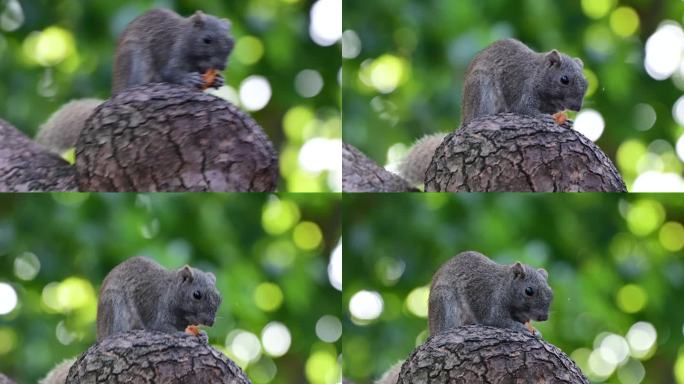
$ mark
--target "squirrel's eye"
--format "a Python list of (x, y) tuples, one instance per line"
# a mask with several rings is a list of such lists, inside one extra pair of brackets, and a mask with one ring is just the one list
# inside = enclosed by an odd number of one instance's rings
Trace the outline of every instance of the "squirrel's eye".
[(212, 39), (208, 37), (205, 37), (203, 40), (204, 43), (206, 44), (210, 44), (212, 43)]
[(560, 79), (561, 83), (565, 85), (569, 84), (569, 78), (567, 76), (563, 75)]
[(202, 297), (202, 295), (200, 291), (194, 291), (193, 293), (193, 297), (198, 300), (200, 300)]
[(534, 293), (534, 291), (532, 287), (527, 287), (525, 290), (525, 294), (529, 296), (532, 296)]

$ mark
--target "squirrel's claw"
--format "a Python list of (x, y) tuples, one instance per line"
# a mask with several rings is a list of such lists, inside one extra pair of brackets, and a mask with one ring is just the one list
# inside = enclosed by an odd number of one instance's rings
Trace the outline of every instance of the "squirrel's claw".
[(202, 89), (204, 82), (203, 74), (202, 74), (198, 72), (194, 72), (190, 73), (187, 73), (183, 79), (182, 84), (192, 88), (197, 88)]
[(212, 88), (217, 88), (217, 89), (224, 85), (225, 83), (224, 77), (219, 73), (217, 73), (212, 84), (211, 85)]

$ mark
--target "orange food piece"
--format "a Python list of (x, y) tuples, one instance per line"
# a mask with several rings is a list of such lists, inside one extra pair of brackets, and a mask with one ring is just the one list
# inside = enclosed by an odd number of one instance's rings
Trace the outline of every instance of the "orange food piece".
[(205, 90), (210, 87), (212, 86), (219, 71), (217, 69), (209, 68), (211, 69), (207, 69), (203, 75), (204, 84), (203, 89)]
[(554, 120), (560, 125), (564, 124), (568, 119), (568, 118), (564, 110), (553, 115)]
[(529, 331), (534, 335), (537, 332), (535, 328), (532, 326), (530, 321), (528, 321), (524, 323), (524, 324)]
[(186, 327), (185, 332), (192, 335), (199, 336), (200, 332), (201, 332), (199, 326), (195, 325), (190, 325)]

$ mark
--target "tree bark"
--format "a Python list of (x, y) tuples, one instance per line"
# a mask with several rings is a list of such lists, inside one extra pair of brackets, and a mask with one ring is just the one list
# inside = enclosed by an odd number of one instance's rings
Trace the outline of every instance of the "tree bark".
[(367, 157), (357, 149), (351, 145), (343, 142), (343, 192), (410, 192), (418, 190), (411, 187), (408, 182), (403, 179), (399, 176), (389, 172)]
[(0, 120), (0, 192), (32, 192), (55, 191), (76, 191), (76, 185), (74, 168), (68, 162), (32, 140), (5, 121)]
[(275, 191), (278, 179), (278, 165), (276, 153), (267, 136), (253, 119), (233, 105), (215, 96), (174, 84), (149, 84), (127, 90), (100, 105), (87, 121), (76, 145), (76, 169), (79, 188), (84, 191)]
[(626, 192), (624, 181), (610, 159), (591, 141), (573, 129), (570, 121), (559, 126), (551, 117), (538, 118), (512, 114), (499, 114), (476, 119), (449, 135), (438, 148), (426, 173), (425, 191), (471, 192), (485, 192), (523, 191), (544, 192), (599, 191), (608, 192)]
[(214, 383), (247, 384), (251, 383), (242, 370), (224, 355), (207, 344), (205, 338), (179, 332), (175, 334), (139, 330), (113, 335), (92, 346), (83, 354), (78, 359), (70, 369), (66, 384), (79, 383), (93, 384), (98, 383), (131, 383), (135, 384), (152, 383), (187, 384)]
[(590, 383), (573, 361), (559, 349), (540, 338), (527, 333), (511, 330), (478, 325), (460, 327), (431, 337), (422, 345), (413, 351), (402, 367), (398, 384), (448, 383), (452, 384), (469, 383), (509, 383), (514, 384), (537, 383), (557, 384), (564, 383)]
[(5, 375), (1, 373), (0, 374), (0, 384), (15, 384), (15, 382), (10, 379)]

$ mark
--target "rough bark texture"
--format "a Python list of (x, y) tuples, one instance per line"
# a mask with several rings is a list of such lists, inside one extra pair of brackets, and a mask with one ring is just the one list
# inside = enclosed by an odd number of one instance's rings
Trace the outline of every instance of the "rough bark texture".
[(76, 162), (78, 186), (82, 191), (275, 191), (278, 176), (278, 165), (276, 153), (269, 139), (253, 119), (233, 105), (215, 96), (173, 84), (148, 84), (125, 91), (102, 104), (88, 120), (77, 144)]
[(33, 141), (7, 122), (0, 120), (0, 192), (31, 192), (54, 191), (76, 191), (75, 171), (74, 167), (57, 155)]
[(512, 330), (483, 326), (464, 326), (431, 337), (422, 345), (413, 351), (402, 367), (398, 384), (445, 383), (508, 383), (513, 384), (544, 383), (548, 384), (569, 383), (576, 384), (589, 382), (572, 360), (559, 349), (536, 336)]
[(10, 379), (6, 376), (4, 374), (0, 373), (0, 384), (15, 384), (15, 382)]
[(139, 330), (113, 335), (94, 345), (81, 355), (71, 368), (66, 382), (67, 384), (78, 383), (86, 384), (95, 383), (131, 383), (135, 384), (150, 383), (187, 384), (221, 383), (240, 384), (251, 383), (242, 370), (224, 355), (207, 344), (201, 337), (180, 333), (171, 334)]
[(371, 160), (357, 149), (349, 144), (343, 143), (343, 192), (407, 192), (418, 191), (409, 185), (409, 183), (400, 177), (387, 171)]
[(573, 129), (570, 121), (559, 126), (551, 117), (539, 118), (510, 114), (499, 114), (475, 119), (465, 126), (450, 134), (438, 148), (426, 173), (425, 191), (447, 191), (451, 192), (468, 191), (490, 192), (513, 191), (556, 192), (586, 191), (627, 192), (621, 176), (609, 158), (591, 141)]

